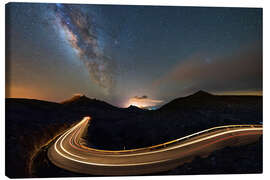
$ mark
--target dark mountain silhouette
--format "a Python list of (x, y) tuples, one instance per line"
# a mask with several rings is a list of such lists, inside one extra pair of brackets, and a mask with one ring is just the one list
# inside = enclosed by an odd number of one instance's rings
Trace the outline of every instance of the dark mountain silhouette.
[(63, 102), (62, 101), (62, 105), (66, 108), (73, 110), (71, 111), (76, 111), (77, 113), (82, 115), (85, 116), (91, 116), (93, 119), (98, 118), (103, 119), (107, 119), (113, 122), (115, 118), (123, 117), (123, 116), (130, 111), (128, 111), (122, 108), (119, 108), (108, 103), (97, 99), (87, 97), (83, 95), (81, 96), (77, 96)]
[(71, 125), (79, 120), (82, 116), (71, 109), (69, 109), (58, 103), (44, 101), (31, 99), (15, 98), (6, 98), (6, 114), (5, 124), (6, 132), (5, 130), (6, 146), (6, 174), (8, 177), (17, 178), (29, 177), (29, 168), (31, 164), (31, 159), (33, 155), (39, 151), (41, 147), (59, 133), (66, 129)]
[(208, 98), (212, 96), (213, 96), (213, 95), (205, 91), (201, 90), (199, 90), (199, 91), (187, 97), (198, 98)]
[(140, 108), (136, 106), (131, 105), (127, 108), (126, 109), (127, 111), (132, 112), (143, 112), (148, 110), (146, 109)]
[(65, 106), (72, 107), (77, 107), (81, 108), (82, 107), (86, 107), (91, 108), (91, 107), (103, 109), (116, 109), (118, 108), (110, 104), (103, 101), (97, 100), (98, 99), (93, 99), (89, 98), (84, 95), (81, 96), (74, 96), (70, 99), (63, 102), (61, 103), (65, 105)]
[(262, 108), (262, 96), (246, 96), (224, 95), (213, 95), (209, 93), (203, 91), (199, 91), (189, 96), (178, 98), (162, 106), (159, 110), (160, 111), (168, 111), (183, 110), (202, 109), (202, 110), (209, 109), (213, 110), (222, 111), (228, 109), (232, 109), (236, 110), (240, 108), (241, 109), (246, 109), (244, 108), (250, 109), (258, 107), (258, 108)]
[(257, 124), (262, 122), (262, 97), (258, 96), (218, 96), (202, 91), (196, 93), (189, 96), (178, 98), (166, 104), (157, 110), (147, 111), (131, 114), (129, 113), (140, 109), (132, 106), (126, 109), (131, 111), (128, 113), (124, 114), (119, 111), (116, 112), (113, 121), (112, 118), (104, 118), (98, 117), (93, 120), (88, 132), (88, 139), (91, 144), (97, 148), (104, 149), (121, 149), (125, 146), (126, 149), (153, 145), (161, 143), (181, 137), (185, 135), (216, 126), (232, 124)]
[(83, 96), (85, 95), (79, 94), (74, 94), (72, 97), (61, 102), (59, 103), (63, 104), (66, 104), (71, 103), (79, 99)]
[(85, 138), (88, 145), (100, 149), (128, 149), (137, 148), (154, 145), (168, 141), (202, 130), (216, 126), (232, 124), (257, 124), (262, 122), (262, 96), (218, 96), (202, 91), (200, 91), (192, 95), (175, 99), (156, 110), (149, 111), (133, 106), (126, 108), (119, 108), (99, 100), (89, 98), (83, 95), (73, 97), (61, 103), (57, 103), (31, 99), (6, 98), (6, 168), (8, 177), (28, 177), (28, 168), (31, 157), (38, 149), (57, 134), (70, 127), (73, 123), (77, 122), (85, 116), (91, 116), (92, 120)]

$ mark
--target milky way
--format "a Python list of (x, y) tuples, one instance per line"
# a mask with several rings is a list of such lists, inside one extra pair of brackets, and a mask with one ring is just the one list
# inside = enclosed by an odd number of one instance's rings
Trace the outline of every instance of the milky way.
[(64, 30), (65, 36), (72, 47), (78, 55), (85, 66), (88, 70), (91, 79), (97, 84), (101, 87), (105, 89), (109, 94), (113, 87), (115, 82), (114, 75), (113, 63), (110, 57), (105, 55), (102, 49), (99, 44), (98, 34), (95, 30), (95, 25), (92, 20), (91, 17), (85, 14), (74, 6), (63, 5), (61, 4), (56, 4), (55, 11), (55, 15), (57, 19), (57, 25)]
[(20, 97), (61, 102), (77, 92), (121, 107), (136, 103), (141, 106), (158, 105), (168, 102), (176, 98), (191, 94), (201, 89), (213, 93), (239, 92), (248, 93), (262, 91), (262, 8), (228, 8), (139, 6), (76, 4), (30, 3), (9, 3), (6, 7), (6, 41), (7, 63), (10, 69), (6, 86), (10, 88), (8, 97)]

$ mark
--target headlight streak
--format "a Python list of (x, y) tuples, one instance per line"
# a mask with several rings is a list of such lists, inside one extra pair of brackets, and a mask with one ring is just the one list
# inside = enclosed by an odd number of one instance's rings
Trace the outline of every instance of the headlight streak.
[[(158, 147), (167, 146), (190, 138), (213, 130), (215, 130), (229, 128), (229, 129), (234, 128), (241, 127), (256, 128), (254, 127), (259, 125), (227, 125), (225, 126), (220, 126), (211, 128), (201, 131), (194, 133), (190, 135), (179, 138), (175, 140), (170, 141), (165, 143), (160, 144), (149, 147), (140, 148), (127, 150), (118, 150), (114, 151), (108, 150), (101, 150), (92, 148), (82, 145), (78, 145), (78, 147), (89, 150), (94, 151), (102, 152), (107, 153), (122, 153), (133, 152), (145, 150), (154, 149)], [(259, 127), (262, 127), (260, 124)], [(123, 153), (122, 155), (124, 156)]]
[[(60, 139), (61, 139), (60, 144), (61, 149), (68, 154), (72, 156), (77, 157), (82, 159), (86, 159), (86, 158), (79, 156), (73, 154), (69, 152), (64, 148), (62, 144), (63, 144), (63, 140), (75, 129), (79, 126), (80, 126), (82, 122), (83, 122), (88, 118), (84, 118), (82, 121), (72, 128), (65, 133), (55, 142), (54, 147), (57, 153), (61, 154), (63, 157), (63, 155), (57, 148), (57, 144)], [(66, 157), (65, 155), (64, 157)]]
[[(259, 134), (263, 127), (254, 127), (255, 125), (234, 125), (224, 126), (212, 128), (202, 131), (177, 139), (179, 141), (210, 131), (210, 130), (227, 128), (227, 130), (228, 131), (218, 133), (210, 136), (201, 138), (190, 142), (188, 142), (171, 147), (164, 147), (167, 145), (173, 142), (173, 144), (176, 140), (166, 143), (150, 147), (144, 148), (140, 148), (132, 150), (110, 151), (104, 150), (100, 150), (92, 148), (87, 147), (83, 145), (79, 144), (78, 137), (82, 128), (85, 128), (88, 122), (91, 118), (86, 116), (84, 119), (72, 128), (65, 133), (55, 142), (54, 147), (55, 151), (61, 156), (72, 161), (85, 164), (100, 166), (131, 166), (151, 164), (163, 162), (168, 161), (173, 159), (158, 160), (147, 162), (130, 163), (118, 164), (111, 164), (107, 163), (105, 164), (87, 161), (88, 158), (77, 155), (70, 152), (64, 148), (63, 142), (69, 134), (73, 133), (69, 140), (69, 144), (74, 148), (80, 151), (88, 152), (90, 154), (94, 152), (100, 152), (100, 155), (105, 157), (107, 156), (114, 157), (118, 157), (134, 156), (150, 154), (162, 152), (171, 150), (194, 144), (200, 142), (208, 140), (217, 138), (220, 136), (227, 134), (246, 131), (253, 131), (255, 132), (244, 133), (236, 135), (231, 135), (227, 137), (218, 139), (199, 147), (189, 150), (184, 153), (190, 153), (190, 151), (194, 151), (198, 150), (215, 143), (238, 136), (242, 136), (255, 134)], [(163, 145), (164, 149), (156, 150), (146, 152), (136, 153), (136, 151), (141, 150), (149, 150), (154, 147), (158, 147)], [(69, 155), (68, 156), (63, 153), (56, 147), (60, 139), (60, 146), (61, 150)], [(247, 127), (242, 129), (234, 129), (230, 130), (229, 128), (234, 128), (237, 127)], [(119, 152), (124, 152), (130, 154), (114, 154)], [(112, 154), (101, 154), (105, 152)], [(83, 160), (78, 160), (77, 158), (81, 159)]]
[(149, 147), (140, 148), (127, 150), (119, 150), (113, 151), (107, 150), (103, 150), (91, 148), (83, 145), (80, 145), (82, 148), (94, 151), (109, 153), (117, 153), (132, 152), (144, 150), (146, 150), (150, 148), (155, 149), (155, 148), (165, 146), (179, 142), (201, 134), (211, 131), (221, 129), (230, 128), (228, 129), (235, 128), (246, 127), (251, 128), (255, 128), (255, 126), (263, 127), (260, 125), (254, 125), (248, 124), (250, 125), (245, 124), (243, 125), (232, 125), (220, 126), (211, 128), (188, 135), (171, 141), (164, 143), (156, 145)]

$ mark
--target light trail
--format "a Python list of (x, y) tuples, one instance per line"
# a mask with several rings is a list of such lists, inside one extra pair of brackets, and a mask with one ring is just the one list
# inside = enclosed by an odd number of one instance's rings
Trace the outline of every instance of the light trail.
[[(154, 146), (129, 150), (121, 150), (115, 151), (94, 149), (80, 144), (80, 139), (91, 118), (86, 116), (85, 118), (58, 138), (52, 147), (49, 148), (48, 155), (49, 158), (55, 165), (65, 169), (81, 173), (105, 175), (127, 175), (157, 172), (166, 169), (166, 166), (160, 166), (162, 165), (166, 165), (170, 168), (183, 163), (185, 158), (191, 158), (199, 155), (203, 152), (211, 153), (215, 150), (220, 149), (219, 146), (223, 147), (224, 142), (228, 143), (228, 145), (234, 145), (226, 140), (233, 139), (240, 143), (244, 138), (249, 137), (249, 143), (253, 142), (259, 138), (262, 134), (262, 125), (231, 125), (215, 127), (192, 134), (178, 139)], [(108, 171), (109, 167), (117, 169)], [(176, 159), (178, 163), (174, 163)]]
[(262, 127), (261, 125), (228, 125), (224, 126), (220, 126), (211, 128), (201, 131), (185, 136), (168, 142), (156, 145), (149, 147), (139, 148), (127, 150), (103, 150), (91, 148), (83, 145), (81, 145), (79, 146), (85, 149), (101, 152), (112, 153), (132, 152), (149, 149), (154, 148), (156, 148), (168, 145), (181, 141), (186, 140), (190, 138), (213, 130), (217, 130), (221, 129), (230, 128), (228, 129), (235, 128), (244, 127), (255, 128), (255, 126)]

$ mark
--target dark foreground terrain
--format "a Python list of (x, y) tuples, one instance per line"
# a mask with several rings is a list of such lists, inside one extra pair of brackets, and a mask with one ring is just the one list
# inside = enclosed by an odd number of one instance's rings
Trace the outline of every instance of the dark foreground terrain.
[(166, 104), (159, 109), (154, 111), (144, 111), (134, 107), (130, 107), (127, 109), (133, 112), (134, 114), (122, 117), (112, 115), (113, 118), (109, 118), (97, 117), (92, 120), (88, 130), (88, 135), (86, 138), (91, 145), (99, 149), (111, 149), (115, 150), (139, 148), (141, 147), (150, 146), (162, 143), (185, 136), (186, 135), (217, 126), (239, 124), (262, 124), (262, 97), (256, 96), (215, 96), (205, 92), (200, 91), (190, 96), (176, 99)]
[[(161, 143), (187, 135), (195, 132), (216, 126), (234, 124), (262, 124), (262, 97), (258, 96), (216, 96), (200, 91), (190, 96), (176, 99), (166, 104), (159, 109), (154, 111), (144, 110), (134, 107), (124, 108), (118, 108), (107, 103), (94, 99), (90, 99), (84, 96), (76, 97), (62, 103), (55, 103), (43, 101), (27, 99), (6, 99), (6, 175), (9, 177), (31, 177), (82, 176), (61, 169), (54, 166), (48, 161), (46, 153), (47, 147), (46, 143), (80, 120), (85, 116), (91, 116), (92, 118), (86, 138), (88, 145), (100, 149), (129, 149), (149, 146)], [(256, 143), (239, 147), (229, 147), (215, 152), (205, 159), (198, 157), (192, 162), (184, 165), (175, 169), (161, 174), (203, 174), (232, 173), (258, 173), (262, 172), (262, 140)]]

